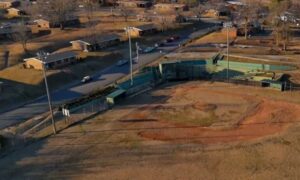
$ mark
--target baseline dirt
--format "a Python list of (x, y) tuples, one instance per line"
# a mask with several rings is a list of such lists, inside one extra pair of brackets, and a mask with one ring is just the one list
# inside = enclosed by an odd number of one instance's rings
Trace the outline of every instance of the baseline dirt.
[(129, 114), (125, 119), (130, 119), (140, 123), (131, 123), (130, 127), (142, 128), (137, 134), (145, 139), (176, 142), (188, 142), (206, 144), (214, 144), (235, 142), (248, 141), (266, 137), (271, 135), (275, 135), (285, 130), (291, 123), (296, 121), (300, 115), (300, 106), (292, 103), (256, 97), (255, 95), (250, 95), (244, 94), (239, 91), (217, 90), (211, 90), (206, 86), (186, 84), (174, 86), (171, 90), (163, 90), (166, 94), (170, 93), (171, 96), (166, 103), (154, 104), (146, 105)]

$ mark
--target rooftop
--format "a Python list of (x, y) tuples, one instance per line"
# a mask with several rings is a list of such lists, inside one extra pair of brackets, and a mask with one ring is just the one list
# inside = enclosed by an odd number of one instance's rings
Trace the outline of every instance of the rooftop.
[[(76, 53), (72, 51), (64, 51), (66, 52), (62, 52), (50, 54), (44, 59), (43, 62), (48, 63), (49, 63), (65, 59), (69, 58), (76, 57), (77, 53)], [(39, 60), (41, 63), (43, 61), (38, 58), (36, 57), (32, 58), (28, 58), (23, 60), (26, 61), (27, 61), (32, 59)]]
[(144, 25), (133, 27), (141, 31), (149, 30), (153, 29), (157, 29), (156, 28), (154, 24), (146, 24)]

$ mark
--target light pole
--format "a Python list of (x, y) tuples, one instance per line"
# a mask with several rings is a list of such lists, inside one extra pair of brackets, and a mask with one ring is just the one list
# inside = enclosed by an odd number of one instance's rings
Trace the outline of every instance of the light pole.
[(45, 85), (48, 101), (49, 109), (51, 117), (52, 126), (53, 130), (53, 133), (56, 134), (56, 127), (53, 114), (51, 99), (51, 97), (48, 86), (46, 71), (45, 64), (46, 64), (45, 61), (47, 57), (47, 54), (44, 52), (38, 52), (37, 54), (38, 58), (42, 61), (42, 66), (44, 79)]
[(131, 37), (130, 30), (134, 29), (131, 27), (126, 27), (125, 30), (128, 36), (129, 44), (129, 49), (130, 63), (130, 74), (131, 82), (131, 86), (133, 86), (133, 74), (132, 59), (132, 50), (131, 41)]
[(139, 62), (139, 46), (137, 41), (136, 43), (136, 57), (137, 65)]
[(227, 80), (229, 83), (229, 28), (233, 27), (232, 26), (232, 22), (226, 22), (226, 24), (225, 22), (223, 26), (225, 26), (223, 27), (227, 29)]

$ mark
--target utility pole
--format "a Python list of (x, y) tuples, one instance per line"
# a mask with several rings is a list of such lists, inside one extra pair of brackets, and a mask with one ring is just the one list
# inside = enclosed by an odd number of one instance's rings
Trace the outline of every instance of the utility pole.
[(136, 43), (136, 57), (137, 65), (139, 62), (139, 46), (137, 41)]
[(227, 27), (227, 80), (229, 83), (229, 27)]
[(232, 26), (232, 22), (228, 22), (224, 23), (223, 27), (227, 29), (227, 80), (229, 83), (229, 28), (233, 27)]
[(47, 57), (47, 55), (43, 52), (38, 52), (37, 54), (38, 58), (42, 61), (42, 66), (45, 85), (48, 101), (49, 109), (51, 117), (52, 126), (53, 130), (53, 134), (54, 134), (58, 133), (56, 131), (56, 127), (54, 119), (53, 111), (52, 108), (51, 97), (48, 86), (47, 77), (46, 73), (45, 60)]
[(126, 27), (125, 30), (128, 35), (129, 45), (129, 49), (130, 63), (130, 72), (131, 86), (133, 86), (133, 70), (132, 63), (133, 65), (132, 60), (132, 50), (131, 39), (131, 35), (129, 31), (133, 28), (131, 27)]

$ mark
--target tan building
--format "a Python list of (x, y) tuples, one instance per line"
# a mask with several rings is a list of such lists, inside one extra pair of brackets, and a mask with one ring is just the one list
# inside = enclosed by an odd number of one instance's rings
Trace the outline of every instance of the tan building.
[(189, 10), (188, 6), (184, 4), (170, 3), (160, 3), (155, 5), (154, 4), (155, 9), (159, 11), (185, 11)]
[(157, 29), (154, 24), (144, 24), (146, 25), (136, 26), (138, 27), (133, 27), (130, 29), (129, 30), (130, 35), (133, 37), (138, 37), (146, 35), (152, 34), (157, 32)]
[(21, 10), (14, 8), (10, 8), (6, 10), (8, 15), (11, 17), (18, 17), (22, 15), (23, 14), (24, 14)]
[(16, 7), (20, 6), (20, 1), (16, 0), (0, 0), (0, 9), (8, 9), (6, 8)]
[(42, 19), (36, 19), (38, 20), (34, 20), (34, 22), (39, 28), (43, 28), (48, 29), (50, 28), (50, 22), (46, 20)]
[(87, 38), (83, 40), (79, 40), (71, 41), (72, 47), (73, 50), (77, 50), (86, 51), (86, 52), (98, 50), (108, 47), (116, 45), (120, 43), (120, 36), (119, 36), (115, 34), (108, 34), (108, 35), (92, 38)]
[(121, 1), (117, 1), (116, 4), (119, 6), (124, 7), (139, 8), (148, 8), (152, 6), (152, 2), (148, 1), (129, 1), (119, 0)]
[(43, 62), (45, 65), (46, 69), (53, 69), (65, 66), (76, 62), (77, 60), (77, 53), (76, 53), (72, 51), (68, 51), (64, 52), (49, 54), (43, 61), (36, 57), (35, 57), (24, 59), (25, 64), (23, 65), (27, 68), (31, 68), (39, 70), (42, 70), (43, 68)]

